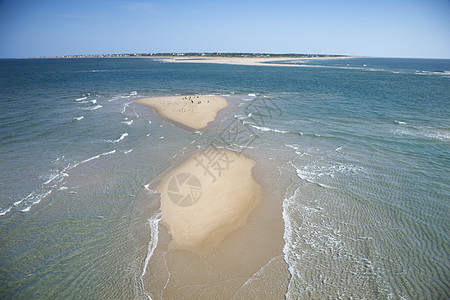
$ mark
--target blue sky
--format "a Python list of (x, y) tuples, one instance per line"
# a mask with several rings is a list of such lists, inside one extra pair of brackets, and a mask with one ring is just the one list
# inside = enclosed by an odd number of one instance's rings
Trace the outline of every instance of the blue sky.
[(0, 0), (0, 58), (82, 54), (162, 52), (255, 52), (337, 54), (390, 57), (450, 58), (450, 0), (360, 0), (268, 1), (224, 0), (220, 1), (140, 0)]

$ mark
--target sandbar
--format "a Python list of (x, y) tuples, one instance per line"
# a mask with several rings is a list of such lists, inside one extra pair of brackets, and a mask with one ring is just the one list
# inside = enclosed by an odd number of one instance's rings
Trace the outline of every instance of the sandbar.
[(246, 224), (248, 216), (261, 200), (261, 186), (253, 179), (252, 170), (256, 163), (242, 154), (213, 148), (194, 154), (174, 169), (165, 174), (155, 189), (161, 194), (161, 209), (162, 215), (161, 220), (170, 232), (171, 237), (170, 248), (187, 250), (201, 254), (208, 253), (218, 246), (229, 234)]
[(159, 115), (176, 122), (196, 130), (203, 129), (209, 122), (213, 121), (220, 110), (228, 106), (227, 100), (223, 97), (219, 96), (197, 95), (181, 95), (177, 96), (159, 97), (144, 98), (138, 99), (133, 102), (149, 106), (155, 109)]
[[(343, 59), (354, 58), (350, 56), (326, 57), (269, 57), (223, 57), (219, 56), (211, 57), (193, 57), (189, 56), (183, 57), (174, 56), (172, 57), (160, 57), (159, 59), (165, 62), (178, 63), (192, 63), (215, 64), (247, 65), (248, 66), (261, 66), (296, 67), (315, 67), (319, 68), (328, 66), (308, 64), (316, 60), (328, 60)], [(302, 62), (300, 63), (279, 63), (281, 62)], [(335, 68), (341, 68), (340, 66)]]

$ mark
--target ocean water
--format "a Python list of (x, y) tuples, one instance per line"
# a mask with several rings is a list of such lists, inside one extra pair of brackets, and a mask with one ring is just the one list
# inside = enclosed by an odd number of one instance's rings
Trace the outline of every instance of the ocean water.
[[(166, 63), (151, 59), (76, 59), (0, 60), (0, 299), (48, 298), (91, 299), (158, 299), (165, 292), (152, 290), (145, 283), (161, 233), (157, 197), (147, 184), (162, 172), (191, 153), (212, 143), (220, 143), (221, 147), (242, 152), (255, 160), (267, 179), (274, 178), (273, 194), (281, 207), (284, 226), (282, 257), (288, 268), (288, 281), (284, 295), (287, 299), (327, 298), (408, 299), (444, 299), (450, 297), (450, 224), (449, 219), (450, 179), (450, 60), (349, 58), (300, 62), (314, 67), (240, 66), (229, 65)], [(152, 109), (132, 103), (137, 98), (175, 94), (224, 95), (232, 104), (207, 130), (194, 132), (180, 128), (161, 118)], [(232, 126), (238, 126), (241, 132), (233, 139), (223, 139)], [(247, 280), (244, 284), (252, 298), (252, 280)], [(257, 272), (258, 277), (266, 271), (265, 267)]]

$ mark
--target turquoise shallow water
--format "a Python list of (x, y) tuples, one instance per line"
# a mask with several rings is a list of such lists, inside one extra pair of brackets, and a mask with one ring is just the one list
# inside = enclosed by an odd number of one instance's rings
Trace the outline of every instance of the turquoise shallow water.
[[(243, 66), (200, 64), (173, 64), (147, 59), (88, 59), (0, 60), (0, 294), (2, 298), (145, 298), (153, 292), (146, 291), (141, 281), (146, 258), (155, 239), (155, 216), (149, 215), (138, 199), (150, 180), (186, 154), (215, 140), (233, 123), (238, 122), (254, 140), (244, 139), (226, 142), (223, 146), (233, 150), (243, 150), (262, 164), (275, 165), (272, 172), (283, 177), (288, 184), (275, 191), (283, 204), (284, 234), (284, 260), (288, 263), (290, 277), (286, 298), (446, 298), (450, 296), (449, 228), (450, 86), (450, 60), (432, 60), (355, 58), (349, 59), (314, 61), (315, 68)], [(158, 117), (152, 110), (132, 103), (133, 99), (155, 95), (194, 94), (222, 94), (236, 104), (235, 108), (204, 133), (187, 132)]]

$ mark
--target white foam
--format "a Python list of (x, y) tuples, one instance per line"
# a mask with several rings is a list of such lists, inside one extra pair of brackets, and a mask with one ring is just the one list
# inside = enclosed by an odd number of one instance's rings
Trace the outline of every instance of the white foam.
[(66, 156), (61, 156), (63, 157), (59, 157), (54, 160), (54, 162), (60, 161), (59, 160), (64, 158)]
[(117, 143), (121, 141), (126, 137), (128, 136), (128, 133), (124, 133), (119, 137), (121, 138), (111, 141), (113, 143)]
[(91, 108), (88, 109), (92, 111), (93, 110), (94, 110), (104, 107), (101, 105), (97, 105)]
[(250, 93), (247, 95), (251, 97), (256, 97), (256, 94)]
[[(243, 149), (241, 153), (244, 151), (246, 150), (244, 149), (256, 149), (256, 147), (254, 147), (247, 145), (241, 145), (233, 143), (230, 145), (236, 147)], [(216, 147), (219, 148), (221, 147)]]
[(243, 115), (237, 115), (239, 114), (233, 116), (239, 120), (243, 120), (247, 118), (249, 116)]
[(98, 103), (96, 102), (98, 101), (94, 99), (94, 100), (89, 101), (94, 104)]
[(156, 193), (158, 192), (150, 188), (150, 183), (145, 185), (144, 186), (145, 190), (149, 191), (151, 193)]
[(17, 201), (12, 205), (16, 206), (20, 205), (23, 202), (30, 198), (34, 195), (34, 192), (31, 193), (27, 196), (23, 198), (18, 201)]
[(83, 119), (85, 117), (83, 116), (79, 116), (81, 117), (77, 117), (74, 119), (78, 121)]
[(289, 295), (291, 291), (290, 285), (298, 278), (301, 278), (299, 272), (295, 268), (298, 260), (295, 256), (295, 252), (293, 250), (297, 234), (294, 232), (295, 223), (291, 217), (290, 214), (291, 209), (289, 208), (294, 201), (300, 188), (299, 186), (290, 197), (283, 200), (282, 207), (282, 216), (285, 225), (285, 229), (283, 234), (283, 238), (285, 242), (283, 248), (284, 259), (288, 266), (288, 270), (291, 276), (290, 276), (286, 298), (291, 299)]
[(122, 110), (121, 113), (124, 114), (126, 110), (126, 109), (130, 104), (131, 103), (126, 103), (122, 106)]
[(75, 101), (82, 101), (87, 99), (87, 97), (83, 97), (75, 99)]
[(129, 149), (131, 150), (126, 150), (125, 149), (124, 154), (127, 154), (133, 151), (133, 149)]
[(134, 91), (130, 92), (130, 95), (133, 96), (137, 95), (137, 91)]
[(435, 75), (448, 77), (446, 76), (450, 75), (450, 71), (444, 70), (446, 71), (420, 71), (416, 70), (415, 74), (420, 75)]
[(315, 184), (322, 187), (332, 189), (332, 187), (328, 185), (319, 182), (316, 180), (323, 176), (327, 176), (334, 177), (334, 175), (333, 171), (329, 171), (327, 167), (319, 167), (313, 168), (309, 166), (304, 166), (304, 169), (301, 169), (296, 166), (291, 162), (290, 163), (291, 165), (296, 171), (297, 176), (302, 180), (312, 184)]
[(71, 167), (69, 168), (72, 169), (81, 164), (91, 161), (100, 157), (103, 156), (115, 153), (117, 151), (115, 150), (111, 150), (113, 151), (106, 152), (92, 157), (82, 161), (78, 163)]
[[(303, 180), (311, 183), (315, 183), (311, 180), (310, 176), (310, 173), (305, 171), (306, 170), (301, 170), (297, 168), (296, 167), (296, 172), (298, 177)], [(295, 167), (294, 164), (293, 166)]]
[(399, 121), (395, 120), (394, 122), (400, 125), (404, 125), (408, 123), (401, 121)]
[(81, 108), (85, 110), (89, 110), (91, 111), (96, 110), (103, 107), (102, 105), (98, 105), (89, 107)]
[(407, 135), (420, 138), (425, 138), (434, 139), (442, 141), (449, 141), (450, 139), (450, 131), (446, 129), (442, 129), (427, 127), (420, 126), (416, 128), (406, 128), (398, 129), (393, 131), (394, 134)]
[[(161, 213), (157, 213), (157, 214), (153, 216), (147, 220), (150, 228), (150, 238), (147, 249), (147, 254), (145, 259), (144, 264), (143, 270), (140, 277), (140, 281), (142, 286), (142, 288), (148, 299), (151, 299), (150, 295), (149, 295), (145, 289), (144, 281), (144, 277), (147, 272), (147, 267), (148, 269), (149, 262), (156, 248), (158, 243), (159, 227), (159, 223), (161, 219), (162, 214)], [(150, 269), (149, 272), (150, 274)]]
[(116, 150), (114, 150), (100, 154), (102, 156), (108, 155), (112, 154), (116, 152)]
[(128, 120), (130, 121), (126, 121), (120, 122), (124, 124), (130, 125), (135, 121), (133, 120)]
[(299, 151), (299, 146), (297, 145), (292, 145), (286, 144), (286, 146), (294, 150), (294, 152), (298, 155), (303, 156), (305, 153)]
[(252, 127), (261, 131), (266, 132), (270, 131), (278, 133), (288, 133), (288, 131), (279, 130), (277, 129), (273, 129), (266, 127), (262, 127), (254, 125), (248, 124)]
[(77, 165), (82, 164), (98, 158), (102, 155), (97, 155), (95, 156), (94, 156), (85, 160), (81, 161), (80, 163), (75, 165), (75, 166), (79, 166)]
[(6, 209), (0, 209), (0, 216), (6, 215), (7, 213), (11, 211), (12, 207), (12, 206)]
[(53, 191), (51, 190), (50, 190), (46, 192), (41, 194), (35, 194), (33, 191), (32, 196), (33, 197), (28, 197), (28, 199), (33, 199), (31, 203), (25, 209), (19, 210), (22, 212), (28, 212), (31, 208), (34, 205), (39, 203), (47, 196)]
[(61, 175), (60, 173), (56, 173), (56, 174), (51, 175), (49, 179), (45, 182), (42, 184), (46, 185), (53, 181), (53, 180), (57, 178)]

